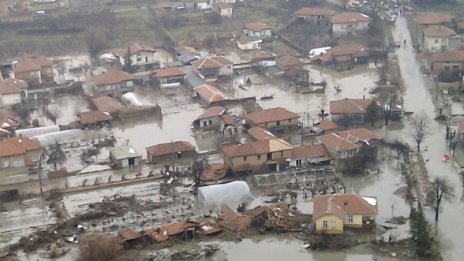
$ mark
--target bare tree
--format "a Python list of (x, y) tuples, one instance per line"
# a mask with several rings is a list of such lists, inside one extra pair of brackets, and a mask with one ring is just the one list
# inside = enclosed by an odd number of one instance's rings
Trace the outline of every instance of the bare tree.
[(388, 126), (388, 124), (391, 118), (392, 118), (393, 110), (395, 109), (397, 100), (397, 95), (395, 94), (391, 94), (386, 97), (384, 103), (383, 101), (382, 110), (382, 114), (385, 122), (385, 126)]
[(449, 182), (447, 178), (440, 177), (436, 177), (432, 183), (432, 188), (430, 192), (430, 199), (431, 199), (433, 203), (433, 207), (435, 211), (435, 222), (438, 223), (440, 207), (441, 203), (443, 199), (449, 201), (450, 201), (455, 197), (454, 190), (454, 189)]
[(422, 142), (423, 142), (425, 138), (428, 133), (427, 128), (428, 128), (427, 117), (423, 114), (422, 114), (414, 116), (411, 123), (412, 125), (412, 131), (411, 136), (413, 139), (415, 143), (418, 152), (420, 152)]
[(54, 168), (54, 170), (57, 170), (57, 166), (60, 165), (62, 165), (66, 160), (66, 156), (62, 149), (61, 148), (59, 143), (57, 142), (50, 148), (48, 157), (47, 164), (52, 164)]
[(367, 107), (365, 111), (366, 113), (366, 121), (368, 121), (371, 125), (373, 128), (374, 126), (375, 121), (379, 119), (380, 112), (379, 108), (380, 109), (376, 100), (374, 99)]
[(208, 161), (207, 158), (202, 158), (200, 159), (194, 159), (194, 161), (192, 167), (192, 171), (195, 181), (195, 186), (197, 192), (199, 186), (200, 186), (201, 181), (201, 177), (204, 171), (208, 165)]

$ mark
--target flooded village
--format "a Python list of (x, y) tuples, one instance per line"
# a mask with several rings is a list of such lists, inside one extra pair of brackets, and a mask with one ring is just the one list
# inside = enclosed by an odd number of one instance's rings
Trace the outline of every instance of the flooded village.
[(463, 73), (464, 67), (462, 1), (364, 0), (178, 0), (16, 0), (0, 2), (0, 204), (0, 260), (283, 260), (461, 260), (464, 250), (459, 247), (464, 226), (460, 219), (464, 210), (464, 136)]

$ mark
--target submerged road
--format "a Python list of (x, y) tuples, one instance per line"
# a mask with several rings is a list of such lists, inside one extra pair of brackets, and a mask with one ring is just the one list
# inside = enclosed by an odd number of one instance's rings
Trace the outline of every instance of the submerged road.
[[(428, 148), (422, 153), (424, 158), (429, 160), (426, 165), (430, 178), (443, 176), (447, 178), (454, 187), (456, 196), (451, 202), (442, 203), (442, 209), (438, 226), (438, 235), (441, 245), (443, 260), (461, 260), (464, 255), (464, 248), (462, 247), (462, 238), (464, 235), (464, 223), (461, 218), (464, 213), (464, 203), (462, 199), (463, 188), (461, 178), (458, 174), (459, 168), (457, 164), (441, 162), (441, 158), (443, 154), (450, 154), (445, 139), (445, 126), (434, 120), (436, 113), (433, 103), (434, 95), (430, 95), (429, 90), (430, 83), (427, 79), (420, 71), (420, 65), (416, 59), (416, 54), (411, 46), (412, 40), (407, 24), (406, 18), (400, 16), (392, 30), (394, 40), (402, 42), (406, 40), (407, 45), (396, 50), (405, 91), (403, 98), (406, 111), (413, 111), (415, 114), (420, 113), (424, 113), (429, 117), (428, 126), (428, 134), (423, 143), (422, 148)], [(390, 131), (384, 136), (397, 137), (406, 141), (414, 147), (413, 141), (411, 137), (412, 130), (411, 126), (406, 121), (404, 130), (400, 131)], [(426, 214), (430, 221), (434, 223), (433, 209), (427, 209)]]

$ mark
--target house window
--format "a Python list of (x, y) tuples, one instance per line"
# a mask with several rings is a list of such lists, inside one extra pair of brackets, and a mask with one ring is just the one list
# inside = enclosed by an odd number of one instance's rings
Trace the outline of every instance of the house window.
[(258, 154), (257, 157), (258, 160), (262, 159), (261, 158), (261, 154)]
[(212, 120), (209, 120), (209, 125), (212, 125)]
[(448, 71), (449, 69), (450, 71), (450, 66), (444, 66), (444, 69)]
[(127, 83), (127, 87), (132, 87), (133, 86), (133, 82), (132, 81), (128, 81)]
[(38, 161), (40, 158), (40, 154), (33, 154), (32, 157), (32, 161)]
[(291, 123), (291, 119), (289, 119), (288, 122)]
[(459, 68), (459, 66), (455, 65), (453, 66), (452, 67), (453, 70), (458, 70)]
[(272, 160), (272, 153), (267, 153), (267, 160)]
[(296, 160), (296, 166), (298, 166), (298, 167), (302, 165), (302, 163), (301, 159), (297, 159), (299, 160)]
[(431, 49), (432, 52), (435, 52), (436, 50), (435, 46), (434, 48), (433, 46)]
[(280, 121), (277, 121), (276, 124), (278, 126), (280, 126)]
[(247, 161), (247, 157), (245, 155), (243, 158), (244, 162), (246, 162)]
[(354, 216), (350, 215), (348, 217), (348, 223), (353, 223), (353, 217)]
[(324, 220), (323, 223), (323, 228), (326, 229), (328, 228), (328, 221)]
[(10, 163), (9, 160), (5, 160), (3, 163), (3, 168), (8, 168), (10, 164), (8, 163)]
[(336, 229), (336, 221), (332, 221), (332, 229)]
[(282, 158), (284, 153), (282, 152), (284, 151), (280, 152), (280, 157)]
[(227, 69), (231, 69), (231, 65), (227, 65)]
[(436, 39), (435, 38), (434, 43), (438, 43), (439, 41), (440, 40)]
[(177, 152), (177, 155), (176, 155), (178, 159), (182, 158), (182, 152)]
[(142, 60), (142, 58), (141, 57), (137, 57), (137, 62), (141, 62)]

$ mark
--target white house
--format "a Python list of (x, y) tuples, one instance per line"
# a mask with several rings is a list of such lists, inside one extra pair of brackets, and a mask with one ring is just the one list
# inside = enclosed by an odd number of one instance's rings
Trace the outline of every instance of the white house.
[(261, 48), (261, 44), (263, 40), (261, 38), (253, 36), (246, 36), (242, 35), (237, 41), (237, 45), (240, 50), (260, 50)]
[(194, 0), (194, 5), (196, 9), (201, 10), (205, 10), (212, 9), (212, 0)]
[(226, 3), (219, 3), (214, 5), (216, 6), (214, 7), (215, 11), (219, 13), (221, 17), (224, 17), (231, 18), (232, 16), (233, 9), (232, 6)]
[(423, 45), (425, 49), (431, 52), (438, 52), (443, 51), (448, 49), (449, 47), (450, 38), (456, 35), (455, 31), (447, 27), (439, 25), (431, 25), (422, 29), (422, 36)]
[(27, 87), (28, 87), (27, 83), (23, 80), (9, 79), (10, 80), (1, 81), (0, 84), (0, 107), (6, 107), (21, 103), (22, 99), (23, 96), (27, 98)]
[(268, 24), (261, 22), (253, 22), (255, 23), (250, 23), (246, 24), (243, 30), (243, 34), (246, 36), (252, 36), (262, 38), (268, 38), (272, 36), (272, 28)]
[(340, 14), (336, 15), (331, 18), (332, 30), (333, 34), (345, 35), (345, 34), (358, 32), (361, 31), (367, 31), (369, 24), (370, 19), (368, 16), (361, 13), (353, 12), (345, 12)]
[(121, 64), (124, 65), (129, 51), (130, 55), (131, 64), (134, 66), (141, 66), (152, 65), (158, 63), (159, 61), (156, 50), (150, 46), (142, 45), (138, 43), (133, 43), (128, 46), (128, 48), (120, 48), (115, 51), (115, 55), (118, 57)]

